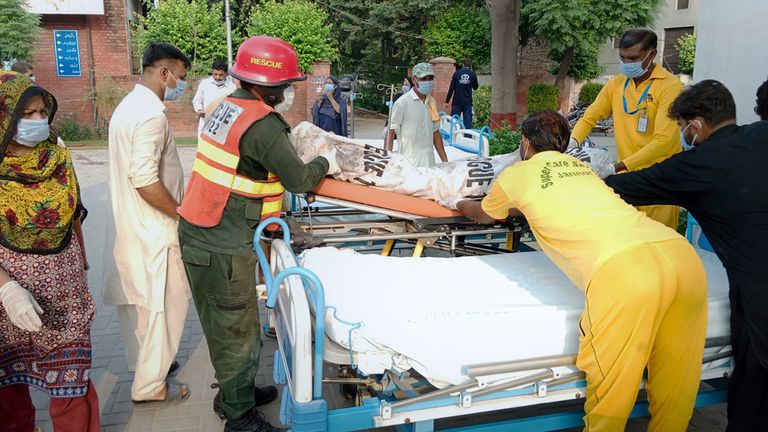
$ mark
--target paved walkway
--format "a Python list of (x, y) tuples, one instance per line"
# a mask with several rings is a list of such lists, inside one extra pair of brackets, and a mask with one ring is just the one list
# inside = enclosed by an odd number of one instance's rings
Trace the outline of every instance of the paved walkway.
[[(208, 351), (194, 306), (190, 304), (190, 310), (177, 359), (182, 365), (175, 379), (190, 386), (191, 396), (184, 404), (170, 405), (158, 404), (134, 405), (130, 400), (131, 373), (127, 372), (115, 308), (101, 304), (102, 258), (104, 254), (105, 222), (110, 216), (107, 212), (107, 149), (73, 149), (73, 157), (81, 185), (84, 204), (90, 209), (90, 215), (84, 226), (88, 256), (91, 264), (89, 283), (97, 303), (98, 309), (92, 332), (94, 352), (91, 376), (99, 394), (103, 431), (111, 432), (134, 431), (190, 431), (214, 432), (223, 430), (223, 422), (212, 412), (212, 401), (216, 391), (209, 386), (215, 382), (208, 355)], [(725, 418), (723, 405), (698, 411), (691, 423), (690, 431), (712, 432), (725, 430)], [(257, 378), (257, 385), (271, 384), (272, 356), (276, 342), (265, 338), (261, 366)], [(53, 431), (48, 416), (48, 398), (39, 391), (33, 391), (33, 399), (38, 410), (38, 425), (46, 432)], [(373, 138), (382, 130), (383, 121), (371, 120), (364, 134), (359, 132), (358, 137)], [(182, 160), (188, 174), (194, 155), (194, 147), (179, 148)], [(270, 421), (277, 424), (279, 406), (277, 401), (263, 408)], [(646, 420), (641, 419), (629, 423), (628, 431), (645, 431)]]

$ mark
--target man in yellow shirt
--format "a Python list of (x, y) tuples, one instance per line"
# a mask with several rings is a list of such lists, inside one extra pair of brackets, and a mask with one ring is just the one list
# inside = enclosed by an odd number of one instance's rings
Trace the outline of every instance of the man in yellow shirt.
[(525, 216), (540, 246), (549, 257), (586, 295), (585, 307), (580, 320), (580, 343), (577, 366), (586, 373), (585, 431), (622, 431), (636, 399), (644, 370), (648, 368), (647, 389), (651, 419), (648, 430), (652, 432), (681, 432), (686, 430), (698, 391), (707, 320), (706, 274), (697, 254), (684, 238), (630, 206), (603, 183), (590, 167), (563, 152), (568, 145), (568, 122), (556, 112), (542, 112), (533, 115), (522, 124), (521, 161), (502, 172), (482, 202), (466, 200), (458, 202), (457, 208), (470, 219), (485, 223), (506, 219), (511, 214)]
[[(606, 84), (573, 129), (570, 140), (574, 146), (582, 143), (597, 122), (613, 115), (614, 130), (619, 162), (612, 166), (613, 173), (643, 169), (663, 160), (681, 151), (678, 124), (668, 116), (669, 107), (682, 91), (683, 85), (674, 75), (653, 61), (657, 53), (657, 35), (649, 29), (632, 29), (624, 33), (620, 41), (620, 64), (621, 74), (614, 77)], [(679, 210), (677, 206), (645, 206), (637, 208), (652, 218), (674, 229), (677, 225)]]

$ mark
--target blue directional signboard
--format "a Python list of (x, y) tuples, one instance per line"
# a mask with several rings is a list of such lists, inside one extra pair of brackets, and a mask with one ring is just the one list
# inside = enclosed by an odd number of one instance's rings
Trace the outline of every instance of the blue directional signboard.
[(77, 30), (54, 30), (54, 38), (57, 76), (62, 77), (81, 77), (81, 68), (79, 42)]

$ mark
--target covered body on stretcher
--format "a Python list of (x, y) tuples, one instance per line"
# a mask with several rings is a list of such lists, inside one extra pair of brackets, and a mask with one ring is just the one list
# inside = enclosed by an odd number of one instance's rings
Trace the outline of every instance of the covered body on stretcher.
[[(541, 251), (476, 257), (408, 259), (366, 255), (329, 247), (306, 250), (297, 261), (287, 247), (273, 244), (271, 266), (274, 273), (299, 265), (317, 275), (321, 289), (290, 276), (281, 288), (272, 287), (273, 311), (280, 342), (281, 357), (293, 405), (320, 399), (317, 361), (354, 365), (362, 376), (377, 376), (385, 372), (395, 376), (412, 368), (437, 388), (448, 388), (401, 401), (364, 402), (359, 411), (361, 418), (370, 415), (369, 427), (398, 424), (419, 419), (429, 422), (434, 419), (577, 398), (585, 393), (576, 383), (579, 372), (566, 361), (562, 366), (550, 362), (576, 354), (578, 346), (578, 319), (584, 304), (583, 295)], [(709, 300), (708, 345), (702, 379), (720, 377), (730, 371), (728, 344), (729, 326), (728, 286), (725, 271), (714, 253), (699, 250), (708, 278)], [(339, 419), (328, 412), (328, 430), (359, 430), (340, 426)], [(314, 335), (315, 355), (309, 355), (312, 326), (304, 321), (315, 320), (314, 331), (322, 330), (325, 336)], [(322, 308), (312, 302), (321, 294)], [(310, 311), (325, 311), (312, 319)], [(567, 381), (572, 387), (559, 389)], [(527, 368), (507, 368), (510, 364)], [(554, 388), (547, 394), (547, 384)], [(471, 403), (473, 394), (479, 397)]]

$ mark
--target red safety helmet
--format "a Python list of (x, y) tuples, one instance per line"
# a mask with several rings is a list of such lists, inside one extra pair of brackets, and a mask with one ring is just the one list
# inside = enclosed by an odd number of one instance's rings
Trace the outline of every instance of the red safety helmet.
[(267, 36), (255, 36), (246, 40), (239, 46), (235, 63), (229, 72), (233, 77), (246, 82), (262, 86), (273, 87), (289, 84), (293, 82), (306, 80), (308, 78), (299, 69), (298, 57), (293, 47), (287, 42), (278, 38)]

